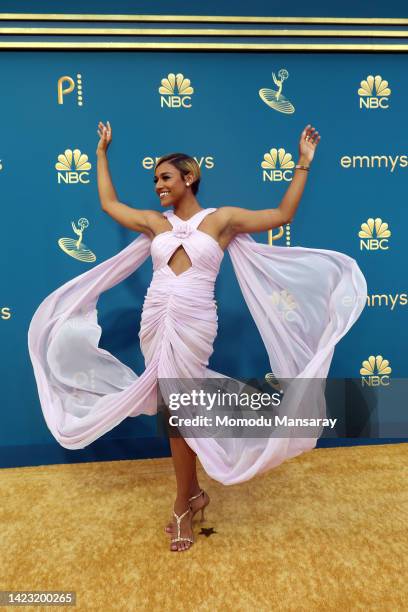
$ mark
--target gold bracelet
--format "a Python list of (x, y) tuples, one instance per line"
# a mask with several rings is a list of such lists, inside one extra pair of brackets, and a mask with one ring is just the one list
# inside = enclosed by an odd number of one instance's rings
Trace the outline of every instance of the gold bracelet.
[(297, 169), (303, 169), (308, 171), (310, 169), (310, 165), (308, 166), (306, 166), (298, 164), (294, 167)]

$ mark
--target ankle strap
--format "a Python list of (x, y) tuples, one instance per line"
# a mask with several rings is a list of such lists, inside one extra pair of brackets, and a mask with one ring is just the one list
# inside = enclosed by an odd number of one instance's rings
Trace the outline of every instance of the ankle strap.
[(194, 496), (190, 497), (189, 500), (190, 501), (191, 501), (197, 498), (204, 493), (204, 491), (202, 488), (199, 493)]

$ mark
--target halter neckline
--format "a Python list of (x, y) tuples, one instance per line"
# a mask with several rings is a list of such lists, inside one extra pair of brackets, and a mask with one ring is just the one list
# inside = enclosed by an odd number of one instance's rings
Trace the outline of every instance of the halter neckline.
[(185, 219), (181, 219), (172, 209), (170, 212), (172, 214), (178, 219), (183, 222), (187, 222), (190, 221), (199, 214), (203, 212), (204, 211), (211, 210), (211, 208), (203, 208), (189, 218), (184, 220)]

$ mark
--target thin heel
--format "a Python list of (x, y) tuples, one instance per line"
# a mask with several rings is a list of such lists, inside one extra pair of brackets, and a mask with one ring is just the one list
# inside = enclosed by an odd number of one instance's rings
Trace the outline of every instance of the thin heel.
[[(201, 515), (200, 522), (204, 522), (205, 520), (204, 511), (206, 507), (209, 503), (209, 499), (208, 499), (206, 504), (197, 510), (193, 513), (193, 517), (200, 509), (201, 511)], [(205, 491), (201, 488), (199, 493), (189, 498), (189, 500), (190, 504), (193, 500), (198, 499), (201, 495), (203, 496), (205, 495)]]

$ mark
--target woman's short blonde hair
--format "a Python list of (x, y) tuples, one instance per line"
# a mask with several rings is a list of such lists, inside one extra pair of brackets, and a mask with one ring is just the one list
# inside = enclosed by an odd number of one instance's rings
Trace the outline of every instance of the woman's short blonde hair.
[(193, 181), (191, 185), (194, 196), (198, 191), (201, 178), (201, 174), (200, 167), (195, 159), (183, 153), (173, 153), (160, 157), (155, 166), (155, 171), (161, 163), (166, 162), (170, 163), (180, 171), (182, 178), (190, 173), (193, 175)]

